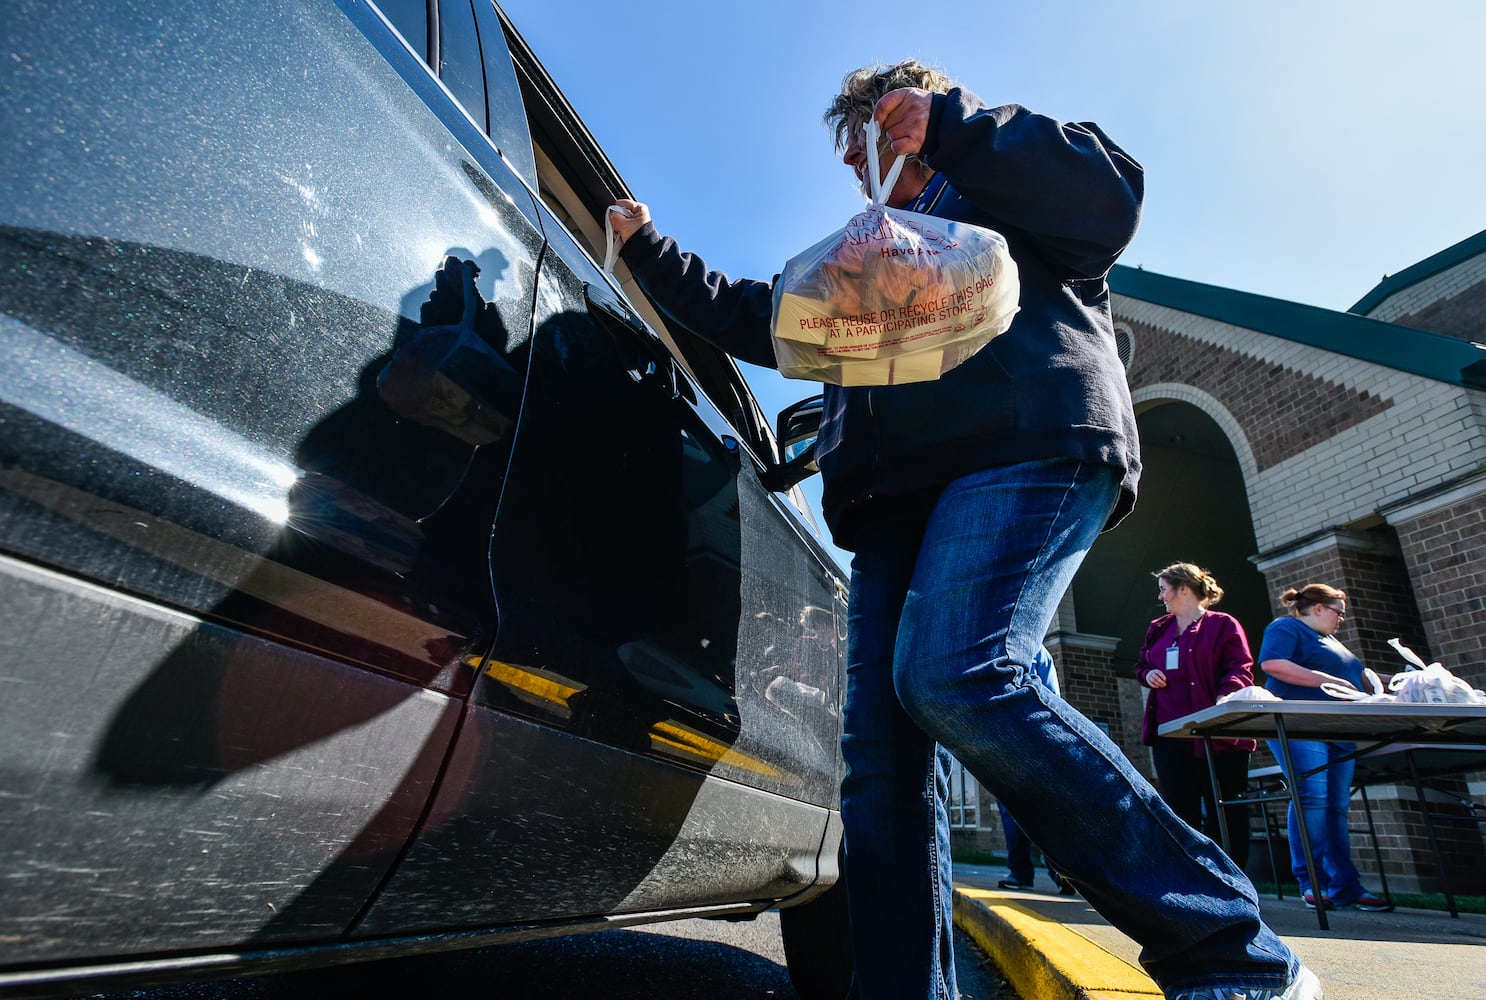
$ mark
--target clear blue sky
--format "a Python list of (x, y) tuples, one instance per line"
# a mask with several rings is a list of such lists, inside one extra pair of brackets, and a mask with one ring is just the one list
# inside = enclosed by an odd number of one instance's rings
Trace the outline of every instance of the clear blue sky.
[[(848, 171), (837, 161), (820, 116), (847, 69), (911, 56), (939, 66), (990, 103), (1019, 103), (1059, 119), (1096, 121), (1147, 169), (1147, 195), (1141, 231), (1121, 262), (1165, 274), (1345, 310), (1384, 277), (1486, 228), (1486, 87), (1481, 72), (1486, 10), (1483, 0), (1254, 0), (1216, 5), (1193, 0), (972, 0), (966, 3), (809, 0), (591, 2), (587, 0), (500, 0), (639, 199), (650, 203), (659, 228), (731, 276), (769, 277), (790, 257), (841, 226), (862, 204)], [(749, 371), (767, 411), (809, 394), (811, 386)]]

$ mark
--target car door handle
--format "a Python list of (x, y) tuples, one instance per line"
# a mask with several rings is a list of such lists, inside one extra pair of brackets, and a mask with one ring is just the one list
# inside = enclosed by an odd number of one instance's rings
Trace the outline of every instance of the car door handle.
[(628, 369), (628, 373), (635, 382), (642, 384), (653, 384), (661, 386), (675, 398), (680, 394), (676, 391), (674, 378), (671, 373), (669, 365), (664, 365), (652, 360), (647, 360), (640, 366)]
[(635, 363), (626, 371), (637, 384), (657, 385), (675, 399), (685, 396), (690, 402), (696, 403), (696, 395), (690, 384), (678, 370), (678, 365), (665, 344), (639, 316), (618, 303), (595, 295), (592, 283), (584, 283), (585, 305), (595, 322), (608, 329), (621, 340), (623, 350), (635, 352)]
[(643, 337), (650, 337), (654, 336), (638, 315), (616, 300), (611, 301), (608, 296), (596, 296), (593, 282), (584, 282), (585, 304), (592, 316), (600, 322), (608, 321)]

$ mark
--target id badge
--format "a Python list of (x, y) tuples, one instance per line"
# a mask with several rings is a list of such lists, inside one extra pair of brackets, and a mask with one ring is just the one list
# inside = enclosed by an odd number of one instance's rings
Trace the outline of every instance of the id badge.
[(1165, 672), (1169, 673), (1178, 670), (1179, 656), (1179, 651), (1177, 646), (1174, 644), (1166, 649), (1165, 666)]

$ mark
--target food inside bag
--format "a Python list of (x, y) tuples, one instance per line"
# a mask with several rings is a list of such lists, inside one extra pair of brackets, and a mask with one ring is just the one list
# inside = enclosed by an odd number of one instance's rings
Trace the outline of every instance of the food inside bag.
[[(967, 359), (1009, 327), (1018, 307), (1018, 273), (1003, 236), (982, 227), (888, 207), (881, 203), (902, 169), (901, 156), (887, 177), (873, 184), (873, 204), (850, 220), (843, 229), (790, 260), (775, 285), (772, 329), (777, 363), (783, 376), (846, 385), (882, 385), (935, 380)], [(868, 125), (869, 177), (877, 179), (875, 122)]]

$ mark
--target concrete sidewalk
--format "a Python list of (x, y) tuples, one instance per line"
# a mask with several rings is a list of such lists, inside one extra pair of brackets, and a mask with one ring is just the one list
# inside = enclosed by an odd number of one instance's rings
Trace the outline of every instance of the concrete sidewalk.
[[(1456, 920), (1444, 912), (1400, 909), (1387, 914), (1345, 910), (1329, 912), (1330, 931), (1320, 931), (1315, 914), (1296, 897), (1277, 900), (1271, 895), (1259, 900), (1265, 921), (1323, 981), (1326, 1000), (1486, 1000), (1486, 915), (1463, 914)], [(1152, 980), (1139, 968), (1137, 945), (1102, 919), (1082, 898), (1059, 896), (1041, 871), (1037, 882), (1046, 892), (1000, 891), (995, 884), (1008, 875), (1005, 868), (955, 865), (955, 919), (989, 954), (1025, 1000), (1147, 1000), (1162, 996)]]

